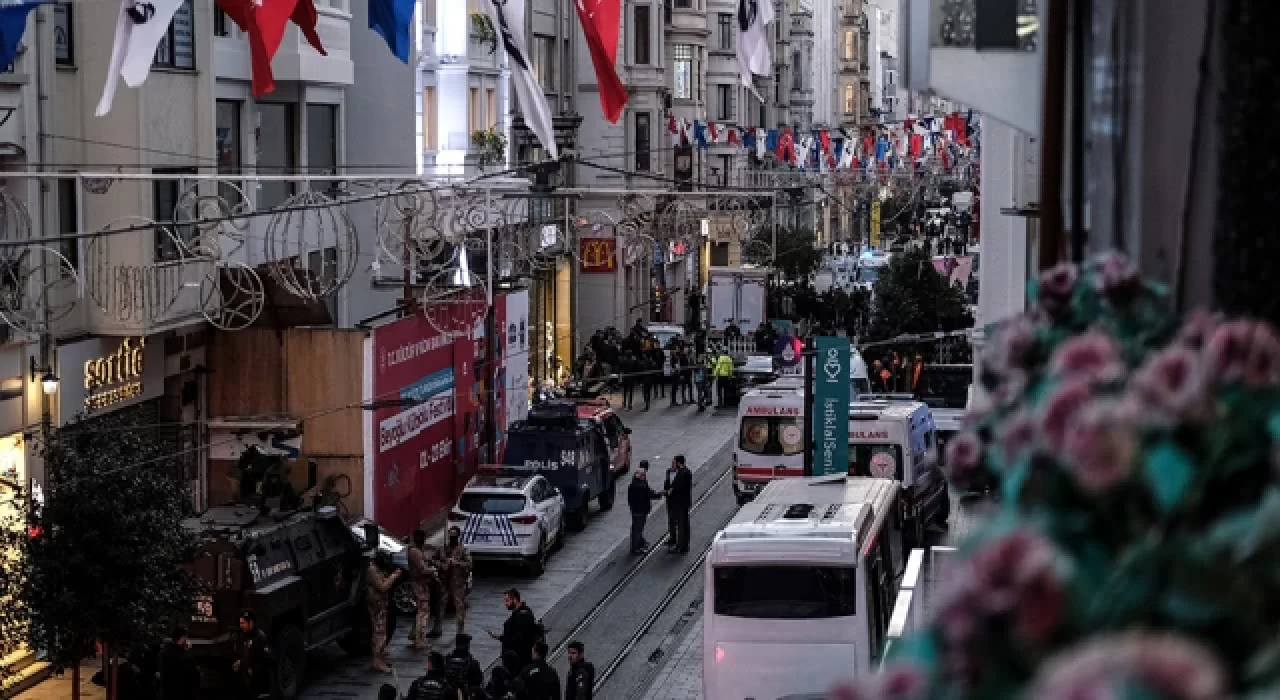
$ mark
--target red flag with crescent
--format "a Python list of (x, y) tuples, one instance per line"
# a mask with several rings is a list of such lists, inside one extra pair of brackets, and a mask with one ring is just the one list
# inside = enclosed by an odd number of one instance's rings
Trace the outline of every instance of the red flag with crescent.
[(620, 0), (576, 0), (577, 11), (596, 74), (603, 116), (611, 123), (617, 122), (628, 99), (627, 92), (616, 72), (616, 57), (620, 26)]

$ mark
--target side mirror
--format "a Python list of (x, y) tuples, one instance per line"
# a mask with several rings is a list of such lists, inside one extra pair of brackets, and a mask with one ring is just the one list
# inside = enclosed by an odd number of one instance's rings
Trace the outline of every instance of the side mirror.
[(363, 524), (364, 540), (363, 549), (365, 552), (376, 550), (380, 539), (380, 534), (379, 529), (376, 524), (370, 523)]

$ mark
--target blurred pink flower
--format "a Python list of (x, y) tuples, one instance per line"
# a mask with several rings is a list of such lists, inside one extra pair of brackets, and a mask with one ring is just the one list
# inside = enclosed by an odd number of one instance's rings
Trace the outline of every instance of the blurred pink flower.
[(949, 441), (946, 447), (946, 457), (945, 461), (948, 477), (952, 480), (962, 484), (975, 478), (979, 472), (981, 467), (983, 446), (977, 435), (971, 432), (965, 431), (959, 433)]
[(923, 700), (928, 684), (924, 672), (916, 666), (907, 663), (897, 662), (866, 679), (853, 684), (844, 684), (834, 689), (829, 696), (830, 700)]
[(1096, 259), (1095, 285), (1099, 292), (1114, 302), (1124, 302), (1132, 299), (1142, 288), (1142, 282), (1138, 269), (1125, 254), (1118, 252), (1108, 252)]
[(1187, 345), (1174, 344), (1154, 355), (1136, 372), (1130, 383), (1127, 399), (1131, 397), (1136, 401), (1132, 405), (1137, 413), (1134, 417), (1146, 424), (1170, 425), (1183, 420), (1196, 420), (1203, 417), (1206, 406), (1206, 385), (1201, 356)]
[(1132, 632), (1098, 638), (1059, 654), (1044, 663), (1027, 697), (1039, 700), (1074, 700), (1115, 697), (1113, 693), (1129, 683), (1137, 683), (1167, 700), (1224, 700), (1227, 696), (1225, 675), (1219, 663), (1208, 650), (1187, 639), (1170, 634)]
[(1078, 378), (1094, 382), (1107, 382), (1116, 381), (1124, 375), (1126, 369), (1120, 354), (1120, 348), (1112, 338), (1103, 332), (1094, 330), (1075, 336), (1062, 343), (1052, 355), (1049, 366), (1051, 373), (1063, 378)]
[(1039, 418), (1039, 426), (1047, 446), (1054, 453), (1061, 452), (1064, 447), (1067, 433), (1071, 421), (1076, 414), (1092, 397), (1092, 391), (1085, 381), (1076, 380), (1063, 383), (1045, 400), (1041, 408)]
[(1014, 405), (1022, 400), (1029, 379), (1024, 371), (1019, 370), (1011, 372), (1004, 376), (999, 386), (991, 393), (992, 399), (997, 407), (1005, 408)]
[(1200, 307), (1188, 314), (1182, 326), (1178, 332), (1178, 340), (1196, 349), (1202, 348), (1217, 327), (1218, 322), (1214, 315)]
[(1030, 352), (1035, 343), (1035, 330), (1033, 322), (1025, 316), (1017, 316), (999, 324), (983, 351), (981, 362), (983, 369), (1000, 377), (1027, 367)]
[(1030, 414), (1025, 411), (1019, 411), (1004, 420), (997, 434), (997, 443), (999, 447), (1001, 456), (1007, 466), (1014, 463), (1033, 447), (1037, 433), (1036, 423)]
[(1068, 309), (1073, 291), (1079, 276), (1078, 268), (1074, 264), (1068, 263), (1062, 263), (1041, 273), (1039, 277), (1038, 296), (1038, 301), (1041, 308), (1052, 316), (1059, 316)]
[(1275, 332), (1268, 324), (1245, 320), (1238, 320), (1220, 324), (1209, 338), (1204, 350), (1206, 369), (1218, 382), (1227, 383), (1242, 381), (1249, 386), (1260, 387), (1274, 385), (1280, 378), (1280, 342)]
[(1082, 408), (1068, 424), (1062, 454), (1063, 460), (1078, 484), (1086, 491), (1096, 493), (1103, 491), (1122, 481), (1130, 474), (1137, 451), (1137, 445), (1132, 426), (1123, 421), (1117, 411), (1117, 403), (1112, 401), (1095, 401)]

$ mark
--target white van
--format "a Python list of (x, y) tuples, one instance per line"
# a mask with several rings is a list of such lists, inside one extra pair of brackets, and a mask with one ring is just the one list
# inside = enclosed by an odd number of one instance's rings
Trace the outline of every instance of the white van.
[(908, 540), (912, 546), (922, 546), (924, 531), (931, 524), (944, 525), (949, 517), (950, 503), (947, 485), (939, 464), (937, 431), (929, 407), (918, 400), (863, 399), (851, 403), (849, 413), (849, 475), (895, 479), (902, 485), (903, 495), (901, 501)]
[(706, 700), (824, 698), (837, 683), (866, 676), (878, 667), (886, 642), (906, 551), (902, 536), (899, 485), (892, 480), (831, 476), (775, 481), (736, 514), (728, 526), (715, 535), (705, 561), (703, 689)]

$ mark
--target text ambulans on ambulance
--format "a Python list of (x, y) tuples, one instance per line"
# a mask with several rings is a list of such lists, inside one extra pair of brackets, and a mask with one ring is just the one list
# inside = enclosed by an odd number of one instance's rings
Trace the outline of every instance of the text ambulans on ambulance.
[(897, 480), (903, 488), (903, 497), (900, 502), (904, 512), (905, 531), (912, 546), (921, 546), (924, 530), (929, 524), (944, 524), (949, 516), (950, 505), (946, 482), (939, 465), (936, 429), (929, 407), (917, 401), (870, 399), (851, 402), (849, 416), (849, 475), (891, 479)]

